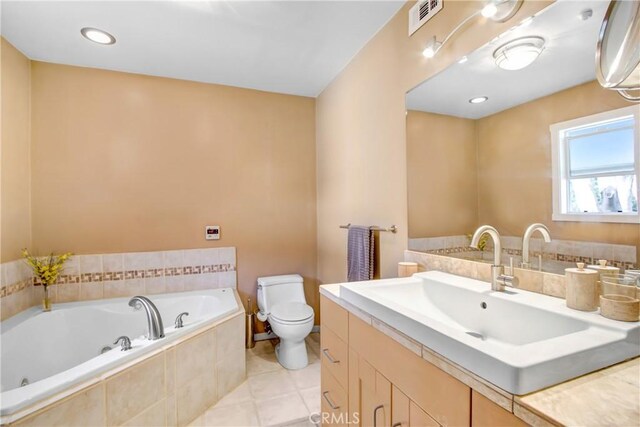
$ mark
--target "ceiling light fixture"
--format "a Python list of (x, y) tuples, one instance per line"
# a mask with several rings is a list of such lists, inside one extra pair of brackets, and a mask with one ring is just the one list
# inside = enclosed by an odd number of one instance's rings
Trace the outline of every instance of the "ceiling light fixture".
[(115, 37), (105, 31), (98, 29), (90, 27), (85, 27), (80, 30), (83, 37), (91, 41), (99, 44), (108, 45), (114, 44), (116, 41)]
[(534, 36), (532, 37), (524, 37), (513, 40), (499, 47), (493, 54), (497, 66), (505, 70), (513, 71), (523, 69), (535, 61), (543, 51), (545, 40), (540, 37)]
[(480, 97), (476, 97), (469, 100), (468, 102), (472, 104), (478, 104), (486, 102), (488, 99), (488, 97), (484, 96)]
[(462, 21), (446, 36), (442, 42), (437, 41), (435, 36), (432, 37), (422, 53), (427, 58), (432, 58), (437, 54), (438, 50), (448, 42), (451, 37), (455, 34), (470, 21), (480, 15), (490, 19), (496, 22), (505, 22), (513, 16), (521, 7), (523, 0), (490, 0), (485, 6)]
[(458, 61), (459, 64), (463, 64), (467, 62), (468, 60), (467, 56), (464, 56), (459, 60)]
[(426, 58), (433, 58), (437, 52), (443, 44), (443, 43), (437, 41), (435, 36), (433, 36), (427, 44), (425, 48), (422, 53)]
[(495, 3), (491, 2), (486, 5), (485, 5), (481, 11), (482, 16), (486, 18), (490, 18), (494, 16), (498, 11), (498, 9)]

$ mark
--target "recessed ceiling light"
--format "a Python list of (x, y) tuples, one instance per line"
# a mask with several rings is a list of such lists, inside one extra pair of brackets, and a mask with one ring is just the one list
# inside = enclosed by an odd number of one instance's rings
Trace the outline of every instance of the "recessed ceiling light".
[(469, 100), (469, 103), (475, 104), (479, 104), (487, 101), (488, 99), (488, 97), (484, 96), (480, 97), (476, 97)]
[(463, 56), (462, 58), (458, 60), (458, 63), (461, 64), (466, 63), (468, 60), (467, 56)]
[(519, 70), (526, 67), (535, 61), (542, 52), (545, 42), (543, 38), (534, 36), (532, 37), (524, 37), (513, 40), (503, 45), (494, 51), (493, 55), (498, 66), (499, 67), (506, 70)]
[(116, 41), (115, 37), (105, 31), (98, 29), (89, 27), (85, 27), (80, 30), (81, 34), (87, 39), (93, 42), (100, 44), (107, 45), (114, 44)]

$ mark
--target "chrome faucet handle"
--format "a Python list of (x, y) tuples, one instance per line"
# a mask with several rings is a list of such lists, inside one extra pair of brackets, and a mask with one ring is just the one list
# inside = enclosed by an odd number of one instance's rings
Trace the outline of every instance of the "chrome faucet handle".
[(183, 326), (183, 316), (187, 316), (190, 314), (187, 312), (182, 312), (176, 317), (175, 324), (175, 328), (182, 328)]
[(497, 282), (502, 286), (506, 286), (513, 287), (517, 288), (519, 285), (519, 281), (518, 277), (512, 275), (508, 275), (502, 274), (497, 277)]
[(128, 336), (121, 336), (112, 344), (117, 345), (121, 340), (121, 351), (126, 351), (131, 350), (131, 342)]

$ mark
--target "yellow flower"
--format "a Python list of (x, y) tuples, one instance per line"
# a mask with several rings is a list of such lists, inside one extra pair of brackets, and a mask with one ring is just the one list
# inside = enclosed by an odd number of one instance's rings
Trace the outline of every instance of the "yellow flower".
[(70, 251), (59, 256), (51, 254), (46, 258), (38, 258), (31, 255), (27, 249), (23, 249), (22, 254), (28, 264), (32, 269), (36, 277), (46, 286), (50, 285), (56, 282), (60, 273), (63, 268), (64, 264), (73, 254)]

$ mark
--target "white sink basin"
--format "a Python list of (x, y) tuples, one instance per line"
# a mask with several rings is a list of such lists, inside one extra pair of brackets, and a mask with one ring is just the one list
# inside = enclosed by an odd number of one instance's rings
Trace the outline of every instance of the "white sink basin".
[(508, 288), (506, 292), (492, 292), (488, 283), (441, 272), (432, 271), (416, 274), (409, 278), (347, 283), (340, 286), (340, 297), (364, 310), (445, 357), (503, 389), (511, 393), (520, 395), (532, 392), (640, 355), (640, 322), (619, 322), (603, 318), (595, 312), (588, 313), (567, 309), (564, 300), (521, 290)]

